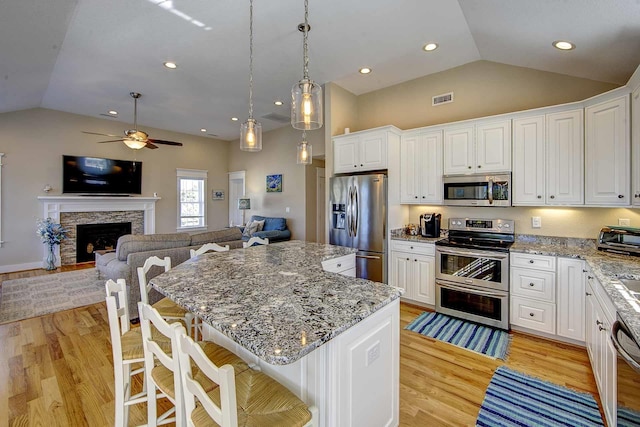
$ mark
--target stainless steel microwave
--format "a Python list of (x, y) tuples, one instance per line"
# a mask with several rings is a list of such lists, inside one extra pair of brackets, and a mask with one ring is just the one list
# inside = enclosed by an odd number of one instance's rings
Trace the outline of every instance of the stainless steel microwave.
[(502, 207), (511, 206), (511, 176), (508, 172), (504, 174), (488, 175), (469, 175), (443, 176), (444, 192), (444, 205), (459, 206), (489, 206)]

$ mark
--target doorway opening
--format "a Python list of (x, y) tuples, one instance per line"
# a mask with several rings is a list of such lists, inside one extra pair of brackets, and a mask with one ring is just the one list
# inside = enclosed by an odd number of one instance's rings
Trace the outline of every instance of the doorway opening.
[(246, 171), (229, 172), (229, 195), (228, 199), (229, 203), (229, 226), (235, 226), (244, 225), (244, 211), (239, 209), (238, 208), (238, 199), (239, 199), (245, 196), (245, 177)]

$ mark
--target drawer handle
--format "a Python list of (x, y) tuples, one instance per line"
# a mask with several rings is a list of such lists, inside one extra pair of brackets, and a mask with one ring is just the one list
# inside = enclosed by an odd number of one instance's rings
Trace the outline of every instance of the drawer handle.
[(413, 260), (416, 262), (419, 260), (415, 259)]
[(590, 280), (594, 279), (594, 277), (592, 276), (588, 276), (586, 277)]
[(529, 260), (529, 263), (532, 264), (536, 261), (533, 260)]
[(536, 285), (533, 283), (529, 283), (530, 288), (531, 287), (534, 287)]
[(618, 195), (619, 200), (620, 199), (624, 198), (624, 195)]
[(540, 199), (543, 197), (540, 195), (538, 195), (537, 198)]
[(532, 313), (529, 313), (530, 317), (534, 317), (535, 316), (534, 313), (530, 312)]
[(555, 199), (555, 196), (553, 195), (550, 196), (551, 199)]
[(586, 296), (592, 296), (592, 294), (588, 292), (586, 292)]
[(338, 262), (337, 267), (341, 267), (342, 265), (343, 264), (339, 263)]
[(587, 273), (589, 271), (584, 269), (582, 271), (583, 273)]
[(409, 259), (411, 258), (406, 258), (407, 261), (411, 260)]
[(412, 246), (409, 248), (413, 250), (415, 248)]

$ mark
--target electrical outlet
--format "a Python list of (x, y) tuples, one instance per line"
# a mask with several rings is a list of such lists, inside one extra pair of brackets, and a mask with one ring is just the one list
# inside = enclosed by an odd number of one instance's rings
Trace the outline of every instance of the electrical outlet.
[(290, 211), (290, 207), (286, 207), (285, 210), (286, 213), (289, 213)]
[(618, 225), (623, 226), (630, 226), (630, 219), (626, 218), (619, 218), (618, 221)]
[(541, 228), (541, 217), (531, 217), (532, 228)]
[(372, 346), (367, 349), (366, 354), (366, 366), (367, 366), (371, 365), (374, 361), (378, 359), (380, 355), (380, 343), (381, 342), (377, 341)]

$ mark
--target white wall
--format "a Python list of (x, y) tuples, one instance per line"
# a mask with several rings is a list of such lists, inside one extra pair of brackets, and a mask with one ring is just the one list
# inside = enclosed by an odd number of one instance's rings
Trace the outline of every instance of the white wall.
[[(2, 187), (2, 238), (5, 242), (0, 250), (0, 271), (11, 271), (6, 267), (42, 261), (42, 244), (36, 234), (36, 219), (43, 217), (43, 209), (36, 197), (46, 195), (42, 190), (46, 183), (54, 188), (48, 195), (60, 194), (62, 182), (62, 155), (90, 156), (139, 161), (143, 163), (142, 194), (149, 197), (156, 191), (161, 199), (156, 206), (156, 232), (161, 233), (175, 232), (177, 224), (177, 189), (176, 168), (183, 168), (208, 170), (208, 190), (219, 188), (228, 190), (227, 171), (228, 143), (223, 141), (149, 128), (140, 127), (155, 138), (182, 142), (184, 147), (159, 146), (156, 150), (144, 149), (135, 151), (118, 142), (99, 144), (95, 141), (110, 139), (81, 133), (82, 130), (120, 135), (126, 129), (130, 128), (131, 124), (76, 115), (57, 111), (39, 108), (0, 114), (0, 152), (5, 152)], [(211, 230), (224, 227), (228, 221), (228, 201), (213, 201), (208, 195), (208, 225)]]

